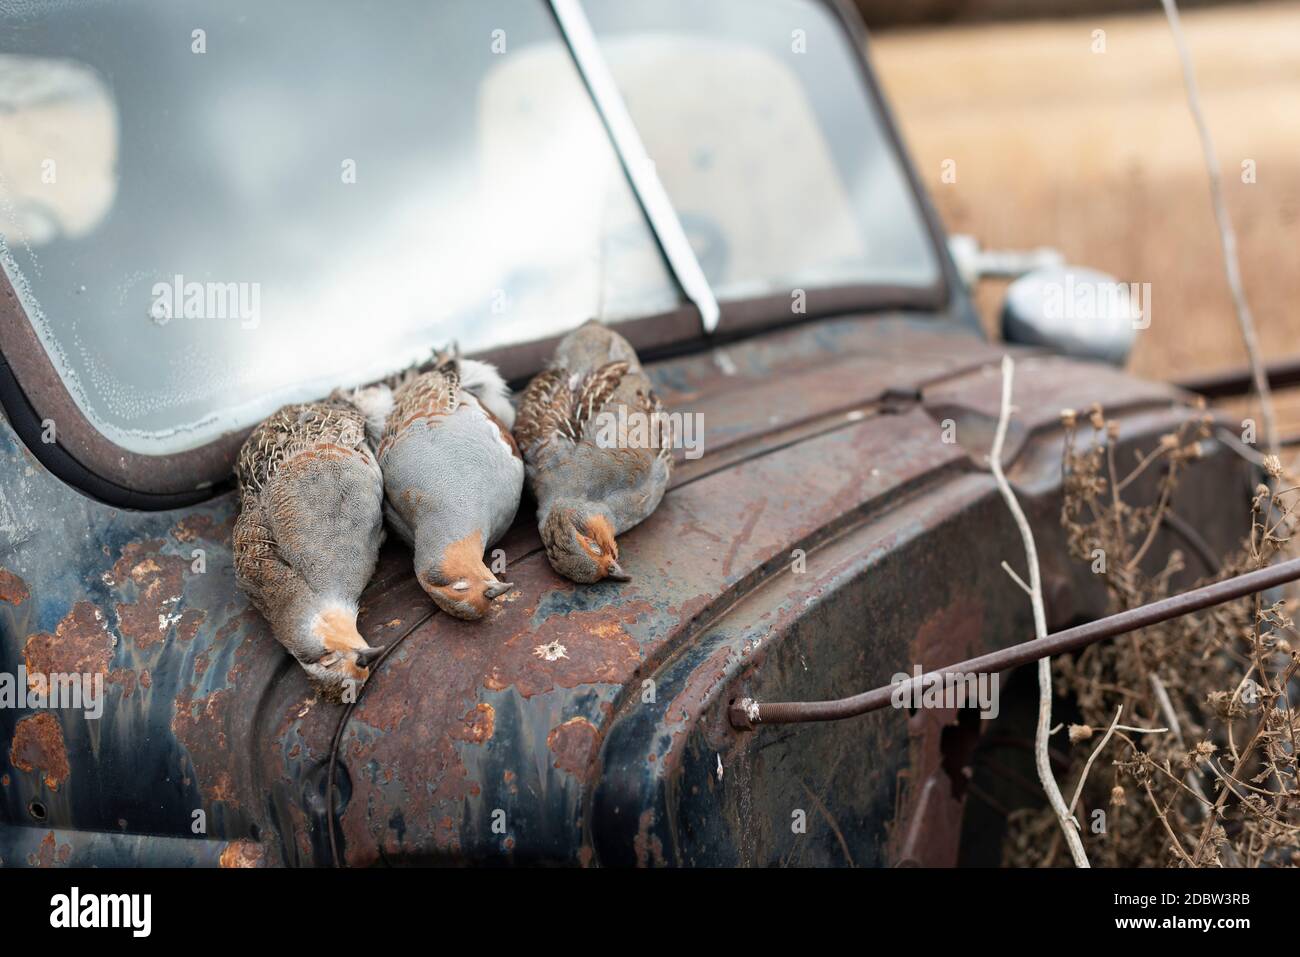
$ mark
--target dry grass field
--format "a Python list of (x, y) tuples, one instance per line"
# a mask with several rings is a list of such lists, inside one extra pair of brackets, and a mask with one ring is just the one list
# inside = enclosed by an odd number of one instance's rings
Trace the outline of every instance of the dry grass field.
[[(1073, 263), (1099, 268), (1129, 282), (1151, 282), (1152, 324), (1140, 334), (1130, 368), (1141, 376), (1173, 378), (1245, 362), (1222, 265), (1203, 161), (1169, 27), (1155, 0), (1152, 14), (883, 32), (873, 37), (873, 58), (927, 188), (950, 231), (974, 233), (988, 247), (1055, 246)], [(1206, 114), (1223, 172), (1227, 202), (1238, 234), (1242, 272), (1265, 352), (1271, 359), (1300, 355), (1300, 254), (1295, 243), (1300, 226), (1300, 2), (1200, 9), (1183, 15)], [(987, 282), (978, 295), (985, 322), (993, 323), (1003, 290)], [(1300, 403), (1286, 395), (1279, 404), (1284, 425), (1300, 425)], [(956, 183), (942, 182), (942, 165), (955, 160)], [(1253, 160), (1256, 182), (1242, 182), (1244, 162)], [(1105, 52), (1094, 52), (1097, 31), (1104, 31)]]

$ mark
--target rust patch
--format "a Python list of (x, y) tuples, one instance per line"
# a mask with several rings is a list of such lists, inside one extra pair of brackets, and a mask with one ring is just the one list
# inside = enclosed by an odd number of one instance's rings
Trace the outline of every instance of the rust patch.
[(57, 844), (54, 832), (50, 830), (42, 840), (37, 851), (27, 856), (29, 866), (46, 869), (58, 866), (66, 866), (70, 860), (72, 848), (70, 844)]
[(0, 568), (0, 601), (16, 605), (23, 603), (29, 598), (30, 594), (25, 583), (21, 578), (4, 568)]
[[(380, 771), (354, 778), (355, 791), (341, 822), (351, 864), (373, 864), (380, 855), (399, 857), (413, 847), (433, 847), (452, 854), (459, 852), (461, 819), (467, 798), (477, 798), (483, 787), (466, 766), (465, 742), (488, 741), (495, 730), (495, 712), (479, 705), (485, 688), (512, 690), (524, 699), (565, 688), (602, 683), (621, 684), (635, 674), (641, 663), (638, 643), (625, 628), (657, 610), (651, 603), (629, 596), (620, 604), (542, 617), (527, 597), (503, 607), (492, 631), (504, 640), (489, 640), (482, 626), (439, 614), (428, 627), (419, 629), (371, 680), (375, 683), (358, 706), (355, 718), (382, 732), (368, 741), (367, 765)], [(576, 724), (561, 732), (556, 745), (572, 767), (578, 759), (581, 730)], [(534, 655), (535, 646), (555, 641), (565, 644), (568, 656), (549, 662)], [(537, 563), (534, 570), (548, 582), (554, 580), (548, 565)], [(523, 597), (540, 591), (526, 581), (519, 586)], [(389, 823), (399, 808), (404, 827), (396, 828)], [(387, 609), (375, 612), (381, 621), (391, 617)], [(504, 787), (518, 788), (512, 779)]]
[[(922, 866), (955, 867), (962, 816), (962, 800), (955, 795), (945, 772), (942, 739), (945, 726), (957, 723), (957, 709), (921, 708), (908, 721), (910, 744), (910, 769), (889, 845), (890, 860), (915, 860)], [(959, 594), (950, 605), (934, 610), (920, 626), (912, 643), (913, 661), (925, 667), (939, 667), (945, 662), (966, 660), (978, 648), (984, 620), (984, 607), (978, 596)]]
[(555, 756), (554, 767), (583, 779), (598, 746), (600, 737), (598, 729), (585, 717), (575, 717), (554, 728), (548, 733), (547, 742), (548, 748)]
[[(126, 587), (128, 582), (135, 586), (137, 601), (117, 603), (116, 610), (119, 627), (124, 638), (128, 638), (140, 649), (146, 649), (164, 640), (173, 626), (183, 621), (185, 616), (177, 612), (177, 606), (183, 593), (185, 574), (190, 562), (179, 556), (162, 554), (163, 540), (156, 539), (128, 544), (109, 574), (119, 589)], [(197, 620), (192, 616), (186, 626), (192, 639), (203, 617), (200, 611)]]
[(109, 673), (106, 679), (106, 683), (120, 685), (122, 689), (122, 701), (131, 698), (134, 692), (137, 680), (137, 676), (135, 672), (129, 669), (117, 669)]
[(219, 857), (219, 867), (224, 868), (259, 868), (265, 866), (265, 847), (258, 842), (247, 840), (238, 840), (230, 843), (222, 852)]
[(495, 728), (495, 711), (491, 704), (481, 702), (463, 716), (460, 726), (451, 728), (450, 734), (455, 739), (477, 744), (482, 744), (493, 736)]
[(92, 603), (80, 600), (56, 627), (55, 634), (37, 633), (30, 636), (24, 646), (23, 655), (29, 678), (33, 674), (107, 674), (113, 653), (113, 637), (108, 631), (102, 615)]
[(235, 516), (232, 512), (231, 517), (220, 524), (207, 514), (189, 514), (174, 526), (171, 533), (173, 538), (179, 543), (190, 543), (201, 539), (216, 542), (223, 542), (230, 538), (233, 532)]
[(10, 763), (24, 772), (38, 772), (42, 774), (44, 783), (50, 790), (57, 791), (60, 785), (68, 778), (70, 771), (62, 729), (56, 718), (50, 713), (41, 713), (23, 718), (17, 723), (10, 751)]
[[(630, 601), (617, 607), (591, 611), (574, 611), (564, 616), (548, 618), (538, 630), (519, 634), (509, 642), (506, 653), (496, 656), (482, 682), (489, 690), (500, 691), (513, 686), (524, 699), (550, 691), (557, 687), (570, 688), (593, 683), (624, 684), (642, 664), (639, 645), (627, 632), (625, 626), (644, 614), (653, 614), (654, 608), (646, 601)], [(535, 654), (538, 648), (559, 644), (565, 654)]]
[(655, 818), (653, 809), (648, 809), (639, 816), (637, 835), (634, 839), (634, 849), (638, 867), (659, 866), (664, 866), (665, 862), (663, 855), (662, 843), (659, 837), (651, 833)]
[[(225, 621), (213, 637), (213, 644), (234, 639), (240, 640), (233, 653), (233, 662), (225, 672), (225, 687), (195, 698), (196, 685), (189, 685), (178, 692), (173, 701), (172, 731), (187, 753), (199, 788), (206, 800), (219, 801), (234, 807), (241, 806), (237, 784), (244, 783), (247, 764), (229, 745), (228, 736), (248, 733), (248, 715), (240, 685), (255, 660), (258, 649), (271, 647), (269, 629), (260, 615), (250, 609)], [(144, 677), (141, 673), (140, 684), (148, 687)], [(183, 762), (179, 770), (184, 771), (187, 766)], [(217, 653), (210, 645), (206, 651)]]
[(187, 609), (182, 613), (180, 621), (176, 623), (176, 629), (175, 633), (178, 640), (189, 642), (193, 640), (206, 617), (205, 613), (198, 609)]
[(184, 693), (177, 696), (172, 724), (173, 732), (190, 753), (200, 789), (208, 799), (238, 806), (230, 767), (234, 762), (223, 729), (226, 725), (225, 714), (231, 699), (230, 691), (222, 688), (203, 698), (188, 700)]

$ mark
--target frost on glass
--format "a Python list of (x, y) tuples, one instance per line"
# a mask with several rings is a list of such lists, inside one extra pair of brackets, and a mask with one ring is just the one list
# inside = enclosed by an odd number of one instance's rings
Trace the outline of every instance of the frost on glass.
[(379, 378), (456, 339), (465, 352), (558, 334), (595, 315), (611, 321), (673, 309), (680, 299), (591, 103), (544, 4), (486, 0), (344, 4), (117, 0), (0, 12), (0, 236), (5, 270), (82, 412), (111, 440), (132, 451), (161, 454), (192, 448), (256, 421), (279, 405)]

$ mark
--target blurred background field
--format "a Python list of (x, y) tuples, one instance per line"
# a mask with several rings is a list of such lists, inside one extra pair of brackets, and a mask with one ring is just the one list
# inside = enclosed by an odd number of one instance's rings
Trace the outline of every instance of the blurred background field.
[[(1237, 365), (1246, 361), (1223, 269), (1206, 174), (1172, 37), (1159, 1), (977, 0), (858, 0), (871, 31), (873, 60), (926, 188), (950, 232), (972, 233), (987, 247), (1021, 249), (1048, 245), (1062, 250), (1068, 262), (1098, 268), (1129, 282), (1151, 282), (1152, 326), (1141, 333), (1129, 367), (1140, 376), (1178, 378)], [(1300, 356), (1300, 255), (1295, 244), (1300, 223), (1300, 2), (1184, 4), (1183, 20), (1239, 243), (1242, 273), (1265, 353), (1271, 360)], [(985, 281), (977, 293), (983, 321), (993, 329), (1005, 284)], [(1300, 426), (1300, 401), (1280, 395), (1278, 416), (1286, 432)], [(944, 161), (955, 161), (956, 182), (942, 181)], [(1256, 182), (1243, 182), (1243, 163), (1253, 161)], [(1104, 53), (1093, 50), (1104, 36)]]

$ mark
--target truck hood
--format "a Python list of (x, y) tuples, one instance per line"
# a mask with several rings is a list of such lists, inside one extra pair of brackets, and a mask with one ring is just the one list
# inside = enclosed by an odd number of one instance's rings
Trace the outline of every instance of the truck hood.
[[(834, 740), (817, 729), (736, 733), (725, 723), (726, 704), (740, 693), (818, 699), (857, 692), (918, 661), (932, 667), (1027, 637), (1028, 608), (998, 570), (995, 555), (1020, 556), (1009, 520), (997, 512), (985, 458), (998, 410), (1002, 346), (927, 316), (891, 315), (813, 322), (648, 367), (667, 408), (702, 426), (702, 454), (680, 449), (672, 485), (656, 514), (620, 539), (621, 560), (633, 581), (582, 586), (559, 578), (545, 561), (528, 497), (502, 547), (516, 588), (483, 623), (463, 623), (436, 612), (411, 575), (409, 551), (391, 539), (361, 604), (360, 628), (373, 646), (400, 640), (349, 711), (320, 700), (234, 584), (230, 553), (234, 495), (173, 513), (123, 512), (69, 493), (5, 430), (0, 506), (13, 540), (0, 575), (4, 665), (100, 671), (108, 682), (104, 716), (93, 724), (58, 712), (10, 718), (4, 799), (11, 823), (26, 819), (31, 800), (42, 801), (48, 821), (8, 838), (9, 853), (68, 860), (370, 865), (401, 862), (762, 863), (781, 858), (788, 807), (828, 806), (824, 789), (839, 785), (868, 847), (854, 863), (885, 862), (899, 768), (934, 769), (938, 752), (915, 755), (915, 728), (887, 713)], [(1047, 504), (1059, 478), (1058, 409), (1103, 399), (1142, 436), (1165, 430), (1184, 404), (1176, 390), (1100, 366), (1021, 351), (1008, 462), (1024, 496)], [(820, 742), (832, 746), (804, 769), (799, 754)], [(829, 835), (826, 855), (851, 854), (850, 844)], [(769, 804), (775, 825), (744, 820)], [(331, 756), (337, 828), (329, 825)], [(1052, 506), (1044, 503), (1034, 520), (1052, 526)], [(204, 811), (206, 833), (192, 831), (195, 810)]]

